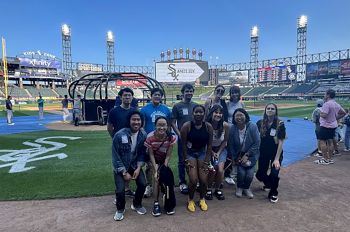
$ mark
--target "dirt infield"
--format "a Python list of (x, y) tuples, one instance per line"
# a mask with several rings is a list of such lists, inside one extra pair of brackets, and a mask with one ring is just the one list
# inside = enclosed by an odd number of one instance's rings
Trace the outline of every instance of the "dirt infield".
[[(152, 199), (144, 199), (144, 205), (148, 211), (146, 215), (139, 215), (130, 209), (131, 199), (127, 199), (125, 218), (120, 222), (115, 222), (113, 218), (115, 211), (115, 207), (113, 203), (114, 196), (107, 196), (84, 198), (35, 201), (0, 202), (0, 231), (122, 231), (211, 231), (303, 231), (350, 231), (349, 221), (350, 217), (350, 183), (349, 179), (350, 169), (350, 153), (343, 152), (343, 156), (335, 157), (335, 164), (326, 166), (317, 165), (313, 163), (316, 158), (308, 158), (282, 169), (281, 176), (279, 201), (276, 205), (267, 201), (267, 193), (261, 190), (261, 183), (254, 179), (252, 189), (255, 196), (251, 201), (245, 197), (241, 199), (234, 196), (234, 188), (226, 185), (223, 190), (227, 200), (220, 202), (215, 199), (208, 202), (209, 210), (203, 213), (198, 206), (193, 214), (186, 209), (187, 196), (181, 195), (177, 188), (177, 206), (175, 215), (170, 216), (163, 214), (158, 218), (154, 218), (151, 213), (152, 207)], [(194, 199), (199, 199), (197, 194)]]
[(80, 131), (107, 131), (107, 127), (106, 125), (102, 126), (98, 125), (88, 125), (82, 124), (78, 126), (77, 127), (72, 124), (68, 123), (63, 123), (60, 121), (56, 121), (58, 122), (51, 123), (46, 125), (45, 127), (56, 130), (61, 130)]

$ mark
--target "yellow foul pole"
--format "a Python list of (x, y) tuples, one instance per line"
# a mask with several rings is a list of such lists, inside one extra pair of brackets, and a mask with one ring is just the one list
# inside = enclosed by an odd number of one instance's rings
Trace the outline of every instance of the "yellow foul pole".
[(4, 72), (4, 76), (5, 92), (5, 97), (7, 100), (8, 95), (7, 91), (8, 77), (7, 63), (6, 52), (6, 45), (5, 40), (6, 39), (2, 38), (2, 42), (3, 58), (3, 62)]

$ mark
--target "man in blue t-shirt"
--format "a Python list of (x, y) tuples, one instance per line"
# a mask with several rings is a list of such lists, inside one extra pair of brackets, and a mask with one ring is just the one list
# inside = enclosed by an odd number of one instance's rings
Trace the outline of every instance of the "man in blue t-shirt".
[[(151, 90), (151, 103), (147, 104), (146, 106), (142, 107), (140, 111), (142, 114), (144, 118), (144, 123), (143, 127), (147, 134), (155, 130), (155, 120), (160, 116), (162, 116), (167, 117), (170, 123), (170, 116), (171, 112), (169, 108), (165, 105), (161, 104), (162, 98), (164, 94), (162, 90), (158, 88), (155, 88)], [(150, 197), (152, 193), (153, 189), (152, 187), (153, 169), (150, 161), (146, 162), (146, 179), (147, 185), (145, 193), (145, 197)]]
[[(121, 105), (117, 106), (110, 111), (108, 116), (107, 125), (107, 130), (109, 133), (112, 139), (113, 139), (114, 135), (120, 130), (126, 127), (127, 123), (131, 122), (127, 122), (126, 115), (128, 112), (134, 109), (135, 111), (135, 108), (131, 107), (131, 103), (134, 95), (134, 92), (129, 88), (124, 88), (119, 91), (118, 95), (122, 102)], [(125, 195), (127, 195), (131, 197), (132, 197), (136, 194), (134, 192), (130, 190), (129, 186), (129, 182), (125, 182)]]

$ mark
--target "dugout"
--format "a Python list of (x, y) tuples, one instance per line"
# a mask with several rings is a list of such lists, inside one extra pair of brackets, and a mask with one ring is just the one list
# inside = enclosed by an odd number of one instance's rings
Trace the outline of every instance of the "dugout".
[(114, 108), (116, 93), (116, 89), (119, 85), (122, 88), (127, 87), (131, 88), (136, 87), (142, 90), (142, 98), (138, 98), (139, 102), (145, 102), (150, 101), (148, 97), (152, 88), (160, 88), (164, 94), (163, 98), (165, 104), (166, 98), (164, 88), (160, 82), (152, 78), (140, 73), (91, 73), (86, 75), (85, 75), (71, 83), (69, 87), (69, 95), (71, 99), (76, 99), (77, 95), (81, 95), (82, 101), (82, 111), (81, 113), (82, 119), (80, 123), (86, 124), (97, 123), (104, 126), (107, 122), (107, 117), (110, 110)]

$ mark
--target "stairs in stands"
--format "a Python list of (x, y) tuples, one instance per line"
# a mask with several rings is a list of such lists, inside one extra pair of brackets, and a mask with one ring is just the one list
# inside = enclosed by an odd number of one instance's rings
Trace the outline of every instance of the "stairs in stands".
[(25, 91), (28, 95), (28, 96), (33, 97), (27, 89), (24, 89)]

